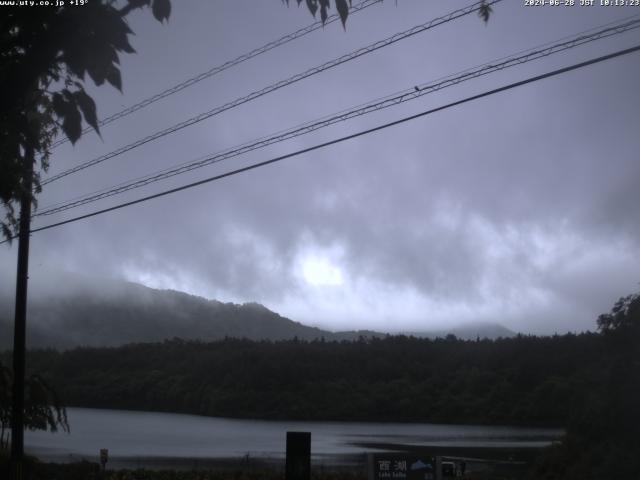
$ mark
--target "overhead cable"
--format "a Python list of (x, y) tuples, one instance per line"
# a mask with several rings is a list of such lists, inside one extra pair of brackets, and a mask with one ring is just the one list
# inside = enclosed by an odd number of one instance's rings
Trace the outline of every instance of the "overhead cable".
[[(307, 26), (237, 57), (224, 63), (192, 77), (182, 82), (126, 108), (103, 119), (98, 122), (99, 128), (144, 108), (162, 99), (174, 94), (237, 65), (304, 36), (340, 19), (338, 13), (327, 17), (326, 22), (317, 21)], [(382, 2), (384, 0), (366, 0), (350, 7), (349, 16), (353, 15), (371, 6)], [(52, 149), (70, 141), (65, 137), (53, 142)], [(82, 134), (90, 133), (93, 127), (87, 127), (82, 130)]]
[(503, 0), (493, 0), (487, 1), (481, 0), (467, 7), (456, 10), (444, 16), (438, 17), (430, 21), (393, 35), (383, 40), (378, 41), (316, 67), (315, 67), (237, 99), (188, 119), (103, 155), (88, 161), (41, 181), (41, 187), (45, 185), (87, 168), (103, 162), (150, 142), (185, 128), (280, 89), (327, 70), (375, 51), (422, 32), (478, 11), (486, 5), (492, 5)]
[(413, 87), (397, 94), (356, 107), (309, 123), (220, 152), (208, 155), (187, 163), (167, 169), (87, 195), (46, 207), (33, 215), (34, 217), (50, 215), (116, 195), (231, 158), (324, 128), (334, 124), (403, 103), (457, 84), (511, 67), (520, 65), (598, 40), (620, 34), (640, 27), (640, 16), (636, 16), (633, 20), (618, 23), (587, 35), (578, 35), (565, 41), (541, 48), (535, 48), (511, 57), (504, 57), (498, 61), (487, 63), (473, 69), (467, 69), (461, 74), (455, 74), (435, 82)]
[[(376, 132), (463, 104), (528, 84), (559, 75), (618, 57), (640, 51), (640, 45), (639, 45), (555, 70), (478, 94), (435, 108), (428, 110), (368, 129), (273, 158), (210, 177), (178, 187), (166, 190), (147, 196), (58, 222), (29, 230), (30, 234), (50, 229), (128, 207), (219, 180), (242, 173), (279, 162), (286, 159), (294, 157)], [(0, 242), (0, 244), (8, 242), (8, 239)]]

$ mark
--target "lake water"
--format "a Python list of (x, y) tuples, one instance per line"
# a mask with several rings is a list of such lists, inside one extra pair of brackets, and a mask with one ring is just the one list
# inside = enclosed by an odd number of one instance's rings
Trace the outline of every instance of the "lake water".
[(562, 434), (562, 430), (515, 427), (429, 424), (320, 422), (242, 420), (179, 414), (76, 408), (68, 408), (68, 415), (71, 433), (25, 432), (25, 450), (43, 459), (57, 461), (86, 459), (97, 461), (99, 448), (109, 448), (110, 467), (124, 464), (146, 466), (154, 459), (208, 459), (239, 458), (249, 454), (250, 458), (280, 459), (284, 457), (287, 431), (308, 431), (312, 433), (312, 453), (316, 459), (321, 457), (359, 454), (378, 451), (371, 444), (389, 443), (418, 446), (477, 447), (503, 447), (528, 448), (545, 446)]

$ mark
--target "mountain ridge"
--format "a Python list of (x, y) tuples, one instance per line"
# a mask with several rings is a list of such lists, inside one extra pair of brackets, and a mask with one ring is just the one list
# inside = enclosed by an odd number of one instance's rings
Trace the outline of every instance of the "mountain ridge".
[[(82, 346), (100, 347), (136, 343), (158, 342), (174, 338), (189, 340), (213, 341), (228, 337), (275, 341), (297, 338), (301, 340), (353, 341), (361, 337), (383, 337), (388, 334), (371, 330), (357, 330), (333, 332), (297, 322), (281, 315), (256, 302), (240, 304), (224, 302), (170, 289), (156, 289), (132, 282), (110, 280), (101, 282), (70, 277), (47, 292), (40, 286), (30, 298), (28, 309), (27, 343), (30, 348), (50, 347), (64, 349)], [(443, 337), (450, 333), (464, 339), (508, 337), (515, 334), (500, 325), (477, 324), (465, 329), (460, 327), (434, 332), (397, 332), (393, 334), (421, 337)], [(0, 349), (11, 349), (12, 320), (5, 315), (0, 318)], [(11, 295), (0, 291), (0, 311), (11, 312)]]

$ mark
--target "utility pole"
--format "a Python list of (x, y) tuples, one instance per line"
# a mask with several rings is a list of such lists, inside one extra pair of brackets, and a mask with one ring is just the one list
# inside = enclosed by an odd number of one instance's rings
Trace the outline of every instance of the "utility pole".
[(24, 441), (25, 365), (26, 327), (29, 247), (33, 175), (34, 151), (32, 147), (26, 147), (24, 159), (25, 160), (22, 190), (20, 202), (20, 210), (16, 291), (13, 352), (13, 377), (11, 429), (11, 472), (12, 480), (22, 480), (23, 476)]

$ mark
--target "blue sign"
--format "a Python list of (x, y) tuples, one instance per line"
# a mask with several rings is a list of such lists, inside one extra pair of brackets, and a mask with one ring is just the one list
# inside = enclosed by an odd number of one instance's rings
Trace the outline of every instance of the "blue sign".
[(410, 455), (394, 454), (372, 454), (369, 461), (369, 480), (435, 480), (436, 476), (435, 472), (436, 466), (436, 462), (435, 457)]

